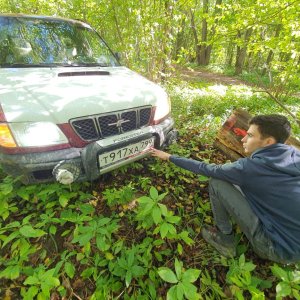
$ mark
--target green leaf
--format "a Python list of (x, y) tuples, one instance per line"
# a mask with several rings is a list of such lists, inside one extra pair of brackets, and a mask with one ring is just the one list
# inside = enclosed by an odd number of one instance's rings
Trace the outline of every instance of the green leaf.
[(152, 211), (152, 216), (153, 220), (156, 225), (160, 223), (162, 219), (161, 216), (161, 212), (160, 208), (156, 206)]
[(107, 238), (106, 240), (103, 236), (100, 235), (97, 235), (96, 240), (96, 244), (98, 248), (99, 249), (104, 252), (105, 251), (109, 250), (110, 246), (110, 244), (106, 242)]
[(160, 227), (160, 233), (162, 238), (165, 238), (169, 230), (169, 228), (168, 223), (164, 222)]
[(182, 270), (182, 266), (183, 266), (182, 262), (181, 262), (177, 260), (179, 259), (175, 258), (175, 270), (177, 277), (178, 280), (182, 279), (181, 278)]
[(79, 242), (80, 245), (83, 246), (87, 244), (93, 237), (93, 232), (87, 232), (89, 233), (79, 235), (73, 238), (72, 243)]
[(46, 279), (45, 284), (47, 286), (50, 288), (56, 287), (60, 285), (60, 282), (58, 278), (52, 277), (50, 277)]
[(131, 270), (132, 270), (132, 275), (133, 273), (134, 277), (138, 277), (143, 276), (146, 272), (146, 271), (143, 267), (139, 266), (135, 266), (137, 265), (133, 266)]
[(181, 219), (181, 217), (177, 216), (171, 216), (167, 218), (167, 221), (170, 223), (177, 224)]
[(181, 244), (179, 242), (177, 245), (177, 251), (179, 255), (182, 255), (183, 251), (183, 248)]
[(75, 273), (75, 268), (73, 264), (69, 262), (66, 262), (64, 268), (66, 273), (68, 277), (73, 278)]
[(20, 274), (20, 267), (17, 265), (12, 265), (14, 266), (9, 266), (2, 271), (0, 273), (0, 278), (4, 277), (12, 280), (18, 278)]
[(66, 207), (68, 203), (69, 199), (70, 198), (66, 195), (62, 194), (59, 196), (59, 202), (62, 207)]
[(291, 286), (286, 282), (279, 282), (281, 283), (277, 284), (276, 289), (276, 295), (280, 297), (284, 297), (290, 295), (292, 291), (291, 290)]
[(100, 217), (97, 222), (97, 224), (99, 227), (107, 224), (111, 221), (111, 219), (106, 217)]
[(289, 281), (288, 274), (288, 272), (287, 272), (283, 269), (282, 268), (275, 264), (271, 269), (272, 273), (280, 279), (284, 281)]
[(49, 296), (49, 290), (47, 294), (45, 294), (46, 291), (47, 293), (46, 289), (45, 292), (44, 291), (39, 293), (37, 296), (37, 300), (45, 300), (49, 299), (50, 294)]
[(160, 194), (157, 199), (159, 201), (161, 201), (164, 197), (165, 199), (165, 196), (169, 193), (165, 192), (167, 193)]
[(34, 298), (37, 294), (39, 290), (39, 288), (35, 286), (31, 286), (26, 293), (26, 296), (24, 298), (25, 300), (29, 299), (28, 300), (34, 299)]
[(165, 281), (169, 283), (177, 283), (178, 281), (176, 276), (172, 270), (166, 267), (162, 267), (158, 269), (158, 275)]
[(153, 200), (156, 200), (158, 197), (158, 192), (156, 188), (152, 186), (150, 189), (150, 195)]
[(130, 270), (129, 269), (126, 273), (125, 279), (126, 287), (128, 288), (131, 282), (132, 278), (132, 274)]
[(175, 227), (171, 224), (167, 224), (168, 228), (168, 232), (171, 234), (176, 234), (176, 232), (177, 232)]
[(55, 235), (57, 230), (56, 226), (52, 225), (51, 225), (49, 229), (49, 233), (53, 235)]
[(158, 206), (159, 205), (162, 215), (166, 217), (168, 214), (168, 210), (166, 206), (167, 205), (161, 204), (159, 202)]
[(4, 239), (4, 244), (3, 242), (2, 248), (6, 245), (11, 241), (20, 235), (20, 233), (17, 229), (16, 231), (12, 232), (8, 237)]
[(91, 267), (86, 269), (81, 273), (81, 277), (85, 279), (90, 277), (93, 273), (95, 270), (95, 268), (93, 267)]
[(21, 227), (19, 231), (24, 237), (31, 238), (35, 238), (40, 237), (46, 234), (46, 232), (42, 230), (38, 229), (34, 229), (31, 225), (26, 225), (22, 227)]
[(242, 269), (245, 271), (251, 272), (252, 271), (256, 268), (256, 265), (250, 262), (249, 262), (245, 263), (245, 264)]
[(184, 281), (188, 281), (186, 282), (192, 283), (196, 281), (200, 274), (200, 270), (196, 269), (189, 269), (183, 273), (182, 280)]
[(200, 179), (198, 180), (204, 182), (209, 180), (210, 178), (203, 175), (200, 175), (198, 178)]
[(191, 299), (191, 300), (195, 299), (199, 299), (200, 297), (198, 293), (197, 292), (197, 288), (192, 284), (188, 282), (183, 282), (182, 285), (183, 283), (184, 294), (187, 299)]
[(168, 290), (167, 295), (167, 300), (177, 300), (177, 285), (176, 285), (172, 287)]
[(1, 192), (3, 195), (7, 195), (9, 194), (13, 191), (13, 187), (12, 183), (2, 183), (1, 186)]
[(150, 201), (152, 201), (152, 199), (146, 196), (143, 196), (139, 198), (138, 197), (137, 201), (142, 204), (146, 204)]
[(118, 265), (122, 268), (127, 270), (128, 269), (127, 262), (124, 257), (120, 257), (122, 258), (118, 258)]
[(182, 300), (183, 298), (184, 293), (183, 284), (179, 282), (177, 286), (177, 288), (176, 292), (177, 298), (178, 300)]
[(300, 289), (299, 285), (297, 288), (298, 289), (292, 289), (292, 296), (295, 297), (296, 300), (300, 300), (300, 294), (298, 290)]
[(25, 285), (35, 285), (39, 283), (39, 279), (38, 278), (33, 276), (29, 276), (24, 282)]
[(127, 260), (128, 262), (128, 267), (131, 267), (133, 265), (135, 257), (135, 254), (132, 248), (129, 252)]
[(186, 231), (182, 231), (179, 235), (179, 236), (187, 245), (191, 245), (195, 242), (188, 236), (190, 234)]

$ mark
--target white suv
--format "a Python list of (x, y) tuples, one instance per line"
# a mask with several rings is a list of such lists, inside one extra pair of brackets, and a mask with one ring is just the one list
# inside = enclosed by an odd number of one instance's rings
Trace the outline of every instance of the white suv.
[(127, 68), (120, 65), (117, 59), (100, 36), (87, 24), (76, 20), (39, 16), (0, 14), (0, 163), (4, 171), (15, 176), (22, 175), (22, 180), (27, 183), (43, 182), (57, 180), (63, 183), (68, 183), (78, 180), (92, 180), (107, 172), (148, 155), (151, 147), (163, 147), (177, 138), (173, 120), (170, 116), (170, 105), (167, 94), (162, 88)]

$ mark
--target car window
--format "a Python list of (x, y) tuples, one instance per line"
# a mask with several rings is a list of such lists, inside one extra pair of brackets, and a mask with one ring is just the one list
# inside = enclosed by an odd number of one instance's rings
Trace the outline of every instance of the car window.
[(17, 65), (29, 67), (32, 66), (77, 66), (88, 65), (115, 66), (119, 64), (105, 43), (93, 29), (80, 23), (76, 23), (60, 20), (13, 17), (0, 17), (0, 63), (1, 67), (7, 67)]

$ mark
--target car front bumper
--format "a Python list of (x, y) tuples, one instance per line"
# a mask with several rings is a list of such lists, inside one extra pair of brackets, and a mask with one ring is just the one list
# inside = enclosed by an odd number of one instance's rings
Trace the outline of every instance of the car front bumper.
[(72, 168), (77, 170), (76, 179), (77, 181), (93, 180), (97, 178), (102, 174), (109, 172), (122, 166), (140, 159), (149, 155), (149, 151), (138, 153), (122, 159), (116, 162), (102, 168), (99, 161), (99, 155), (111, 151), (121, 149), (144, 140), (148, 140), (154, 138), (154, 144), (155, 148), (162, 148), (173, 142), (177, 137), (177, 132), (174, 128), (174, 122), (172, 118), (168, 118), (161, 123), (157, 125), (145, 127), (138, 130), (111, 137), (91, 143), (83, 148), (71, 148), (60, 150), (38, 153), (16, 154), (13, 155), (0, 153), (0, 162), (5, 172), (14, 176), (21, 176), (22, 181), (27, 184), (43, 182), (50, 182), (58, 179), (55, 174), (59, 168), (67, 168), (72, 173)]

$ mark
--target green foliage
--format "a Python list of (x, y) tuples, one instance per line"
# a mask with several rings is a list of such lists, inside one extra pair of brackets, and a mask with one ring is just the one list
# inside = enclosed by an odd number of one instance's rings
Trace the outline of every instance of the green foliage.
[(112, 238), (112, 234), (118, 230), (118, 220), (113, 220), (110, 218), (100, 216), (92, 220), (85, 225), (80, 225), (75, 228), (74, 233), (74, 237), (71, 243), (78, 243), (82, 246), (86, 246), (90, 244), (90, 240), (95, 237), (97, 248), (102, 251), (106, 251), (110, 249), (111, 245)]
[(157, 271), (162, 280), (169, 283), (174, 284), (167, 292), (167, 299), (173, 300), (190, 299), (199, 299), (200, 295), (197, 292), (197, 287), (193, 284), (198, 278), (200, 274), (200, 270), (194, 269), (189, 269), (185, 270), (183, 267), (183, 263), (176, 258), (174, 263), (175, 269), (175, 274), (170, 268), (164, 267), (160, 267)]
[(151, 187), (150, 190), (150, 197), (146, 196), (140, 197), (138, 201), (140, 205), (137, 213), (136, 218), (142, 228), (148, 229), (152, 227), (154, 224), (157, 225), (163, 222), (163, 216), (167, 215), (168, 213), (167, 207), (163, 204), (159, 203), (166, 195), (166, 193), (159, 195), (157, 190), (155, 187)]
[(233, 295), (238, 299), (244, 299), (243, 292), (247, 290), (251, 293), (253, 299), (265, 299), (264, 292), (259, 290), (259, 286), (266, 283), (261, 279), (257, 277), (252, 275), (251, 272), (257, 267), (251, 262), (246, 262), (244, 254), (242, 254), (238, 260), (233, 260), (229, 267), (229, 270), (227, 274), (226, 279), (228, 283), (232, 284), (230, 288)]
[(38, 267), (31, 276), (28, 276), (24, 282), (24, 285), (29, 286), (30, 286), (28, 289), (22, 288), (21, 293), (25, 300), (30, 300), (37, 296), (37, 299), (41, 299), (41, 300), (50, 298), (50, 290), (55, 287), (57, 287), (61, 284), (58, 278), (54, 276), (55, 269), (50, 269), (46, 271), (45, 271), (43, 267)]
[(138, 248), (134, 246), (130, 249), (126, 249), (121, 252), (121, 256), (118, 258), (116, 263), (112, 264), (111, 265), (111, 271), (114, 275), (119, 277), (123, 280), (125, 281), (126, 288), (127, 286), (128, 288), (133, 279), (137, 279), (141, 277), (146, 274), (146, 269), (140, 265), (137, 254), (138, 252)]
[(15, 202), (7, 201), (10, 199), (14, 197), (15, 196), (14, 189), (14, 183), (19, 179), (13, 179), (12, 177), (8, 176), (1, 181), (0, 186), (0, 217), (4, 220), (8, 218), (11, 212), (13, 212), (11, 213), (17, 212), (18, 209)]
[(271, 267), (272, 272), (276, 277), (280, 279), (280, 281), (276, 286), (276, 300), (278, 299), (282, 299), (287, 296), (298, 300), (300, 299), (300, 271), (296, 269), (297, 270), (293, 270), (289, 267), (283, 268), (275, 264), (275, 265)]
[(206, 269), (205, 271), (201, 273), (200, 282), (201, 280), (201, 291), (204, 293), (209, 295), (209, 298), (207, 299), (222, 299), (226, 297), (221, 287), (216, 280), (213, 279), (210, 275)]
[(107, 205), (111, 207), (112, 206), (118, 205), (125, 204), (129, 202), (133, 199), (134, 195), (134, 188), (133, 188), (131, 183), (127, 185), (126, 185), (120, 189), (112, 188), (114, 189), (106, 189), (103, 193), (103, 198), (107, 201)]

